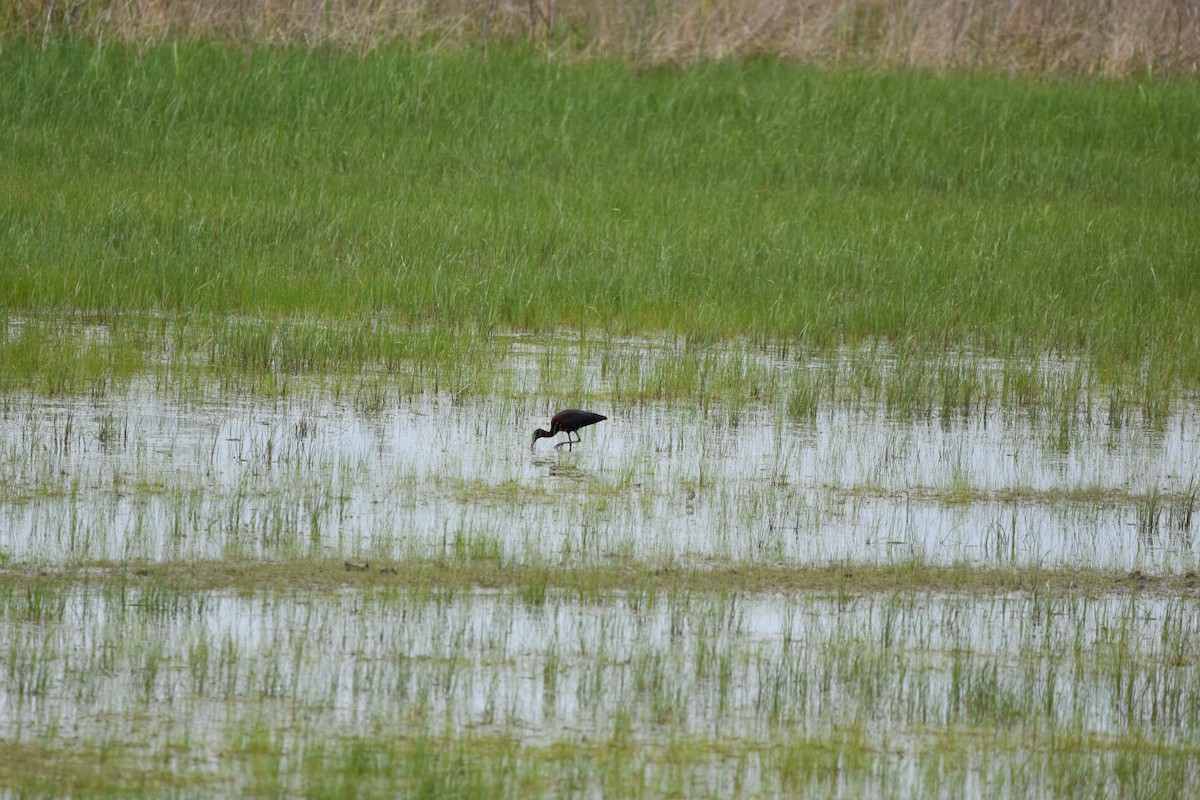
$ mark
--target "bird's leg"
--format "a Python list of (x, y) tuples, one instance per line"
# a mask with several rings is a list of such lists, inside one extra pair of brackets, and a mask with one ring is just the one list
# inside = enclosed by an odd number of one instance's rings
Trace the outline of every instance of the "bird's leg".
[[(555, 449), (557, 449), (564, 445), (567, 445), (569, 450), (573, 450), (573, 444), (581, 442), (581, 437), (577, 431), (573, 432), (567, 430), (568, 438), (566, 441), (561, 441), (555, 445)], [(572, 438), (572, 433), (574, 433), (576, 438)]]

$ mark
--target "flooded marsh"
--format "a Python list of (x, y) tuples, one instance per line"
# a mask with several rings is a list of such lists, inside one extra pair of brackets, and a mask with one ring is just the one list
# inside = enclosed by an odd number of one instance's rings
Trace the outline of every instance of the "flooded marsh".
[[(1199, 785), (1200, 662), (1194, 514), (1199, 456), (1194, 404), (1182, 397), (1157, 421), (1098, 420), (1085, 390), (1066, 417), (1012, 401), (1001, 366), (973, 367), (996, 403), (906, 413), (887, 400), (904, 367), (881, 359), (877, 397), (822, 389), (812, 408), (748, 400), (617, 399), (619, 380), (689, 368), (670, 353), (606, 346), (584, 355), (565, 342), (511, 342), (489, 369), (499, 391), (390, 393), (367, 405), (329, 382), (300, 380), (275, 393), (137, 377), (124, 390), (80, 395), (6, 394), (0, 418), (0, 738), (6, 764), (54, 764), (57, 784), (31, 765), (0, 773), (7, 786), (82, 792), (97, 769), (112, 791), (267, 793), (452, 793), (469, 796), (768, 796), (800, 792), (885, 796), (1118, 794), (1149, 797), (1191, 793)], [(569, 449), (529, 438), (561, 404), (534, 388), (565, 375), (579, 387), (579, 404), (609, 416)], [(694, 355), (703, 376), (828, 375), (843, 370), (777, 353)], [(1067, 378), (1042, 366), (1043, 386)]]
[(1130, 594), (1108, 597), (1049, 591), (985, 597), (908, 591), (841, 597), (699, 592), (619, 592), (600, 602), (581, 602), (554, 591), (536, 603), (507, 592), (283, 591), (245, 595), (114, 585), (0, 591), (0, 634), (7, 657), (0, 724), (8, 751), (72, 745), (140, 763), (171, 763), (181, 784), (241, 792), (261, 780), (265, 760), (277, 760), (269, 785), (282, 792), (313, 791), (314, 765), (331, 758), (353, 778), (414, 789), (399, 765), (421, 745), (460, 754), (443, 768), (484, 775), (508, 758), (515, 771), (501, 770), (495, 792), (500, 797), (571, 784), (584, 794), (664, 792), (681, 779), (688, 794), (720, 796), (817, 790), (907, 797), (943, 788), (937, 767), (964, 771), (957, 786), (975, 794), (986, 785), (1003, 796), (1055, 796), (1077, 779), (1097, 793), (1141, 795), (1146, 784), (1194, 789), (1199, 779), (1195, 730), (1200, 721), (1200, 655), (1192, 635), (1200, 622), (1196, 599)]
[[(1065, 566), (1180, 573), (1195, 571), (1200, 434), (1196, 404), (1177, 399), (1173, 413), (1151, 424), (1097, 419), (1091, 395), (1082, 390), (1067, 414), (1027, 409), (998, 392), (995, 406), (913, 413), (861, 398), (861, 386), (834, 393), (801, 416), (782, 403), (621, 400), (614, 363), (642, 361), (650, 373), (679, 358), (612, 346), (584, 359), (560, 343), (511, 345), (491, 368), (508, 389), (486, 394), (429, 391), (385, 398), (367, 409), (340, 391), (297, 383), (283, 396), (223, 391), (163, 392), (148, 380), (135, 380), (125, 392), (83, 397), (9, 394), (0, 410), (0, 557), (8, 561), (65, 564), (121, 560), (344, 558), (406, 559), (485, 554), (511, 563), (600, 564), (623, 559), (669, 563), (742, 562), (809, 565), (845, 562)], [(583, 431), (581, 444), (557, 449), (545, 440), (530, 447), (530, 434), (558, 408), (539, 392), (519, 391), (565, 373), (580, 386), (577, 398), (610, 419)], [(728, 371), (770, 372), (773, 357), (741, 354), (702, 357), (704, 380)], [(794, 376), (820, 374), (827, 366), (784, 360), (777, 368)], [(979, 384), (1005, 386), (1000, 363), (989, 373), (976, 363)], [(898, 375), (904, 366), (881, 360), (875, 375)]]
[[(332, 4), (278, 26), (246, 26), (245, 2), (196, 23), (196, 3), (111, 4), (82, 1), (0, 11), (5, 196), (0, 225), (0, 796), (690, 797), (1200, 797), (1200, 581), (1196, 554), (1200, 401), (1198, 83), (1182, 74), (1169, 13), (1161, 54), (1175, 65), (1115, 81), (1049, 51), (1071, 47), (1051, 36), (1028, 65), (991, 63), (971, 35), (951, 37), (968, 72), (868, 69), (855, 30), (825, 26), (855, 54), (790, 63), (770, 57), (674, 58), (640, 34), (673, 17), (654, 3), (613, 30), (638, 55), (614, 60), (558, 7), (532, 32), (521, 3), (438, 4), (427, 19), (373, 19), (385, 4)], [(572, 447), (530, 438), (561, 408), (604, 414)], [(779, 19), (741, 28), (761, 44)], [(702, 13), (700, 39), (724, 41)]]

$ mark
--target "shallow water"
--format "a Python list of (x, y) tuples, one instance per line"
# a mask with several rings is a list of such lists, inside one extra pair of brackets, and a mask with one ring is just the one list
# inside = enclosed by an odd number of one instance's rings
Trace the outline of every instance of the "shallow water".
[[(294, 759), (318, 743), (387, 732), (513, 734), (527, 745), (608, 739), (624, 728), (644, 744), (691, 737), (741, 743), (825, 737), (852, 730), (875, 746), (887, 780), (918, 789), (923, 775), (913, 767), (930, 745), (922, 731), (984, 725), (1070, 737), (1136, 736), (1152, 727), (1159, 743), (1187, 742), (1200, 719), (1200, 702), (1189, 692), (1198, 677), (1190, 636), (1200, 625), (1195, 599), (1023, 595), (978, 597), (907, 592), (836, 598), (702, 593), (631, 593), (585, 604), (553, 591), (544, 602), (527, 603), (509, 593), (372, 593), (230, 595), (152, 587), (139, 591), (111, 587), (40, 590), (0, 595), (0, 649), (8, 654), (7, 680), (0, 681), (0, 736), (11, 742), (74, 741), (210, 766), (232, 779), (241, 767), (220, 754), (257, 729), (287, 738)], [(1012, 766), (996, 756), (978, 777)]]
[[(859, 796), (1056, 796), (1086, 773), (1095, 795), (1132, 793), (1122, 771), (1137, 760), (1151, 777), (1174, 768), (1177, 787), (1200, 781), (1187, 754), (1200, 721), (1195, 634), (1200, 624), (1195, 596), (1051, 594), (1038, 588), (1013, 596), (888, 592), (783, 595), (730, 592), (606, 592), (585, 602), (565, 592), (415, 591), (386, 587), (325, 593), (308, 587), (247, 594), (123, 584), (117, 569), (95, 583), (17, 580), (0, 586), (0, 738), (33, 751), (123, 753), (136, 770), (158, 764), (212, 781), (219, 793), (244, 794), (262, 777), (256, 754), (278, 752), (274, 789), (298, 794), (344, 742), (385, 764), (410, 737), (462, 742), (478, 736), (518, 742), (532, 775), (599, 797), (613, 784), (605, 769), (641, 769), (648, 792), (689, 796), (828, 794)], [(277, 401), (212, 387), (159, 389), (147, 379), (125, 394), (66, 399), (11, 395), (0, 398), (0, 566), (28, 577), (40, 565), (136, 560), (339, 558), (362, 560), (429, 558), (577, 565), (618, 563), (687, 564), (953, 563), (1090, 567), (1180, 574), (1196, 570), (1196, 521), (1186, 514), (1200, 468), (1196, 406), (1184, 402), (1158, 427), (1115, 426), (1072, 414), (1068, 430), (1024, 412), (902, 415), (865, 403), (827, 403), (803, 422), (768, 404), (586, 403), (610, 419), (581, 431), (582, 443), (568, 450), (529, 437), (559, 406), (532, 389), (545, 369), (577, 369), (584, 397), (610, 397), (604, 366), (530, 340), (504, 355), (510, 391), (488, 396), (429, 393), (362, 404), (317, 382)], [(678, 740), (713, 758), (682, 767), (661, 749)], [(781, 357), (765, 353), (755, 368), (774, 369)], [(469, 757), (486, 761), (493, 745), (484, 741)]]
[[(729, 411), (650, 403), (621, 408), (589, 405), (610, 419), (580, 432), (583, 442), (570, 449), (528, 439), (556, 408), (533, 401), (429, 396), (396, 402), (379, 413), (365, 413), (314, 392), (300, 399), (273, 401), (218, 394), (207, 399), (181, 399), (140, 386), (126, 395), (91, 399), (8, 398), (0, 422), (0, 556), (10, 561), (56, 563), (102, 559), (280, 558), (303, 555), (367, 558), (483, 553), (519, 561), (710, 560), (813, 564), (838, 561), (1074, 565), (1173, 572), (1196, 570), (1196, 526), (1173, 495), (1193, 488), (1200, 469), (1196, 408), (1188, 404), (1159, 429), (1078, 424), (1064, 447), (1054, 430), (1019, 414), (904, 420), (880, 411), (827, 408), (803, 424), (762, 405)], [(1137, 524), (1144, 494), (1162, 492), (1153, 531)]]

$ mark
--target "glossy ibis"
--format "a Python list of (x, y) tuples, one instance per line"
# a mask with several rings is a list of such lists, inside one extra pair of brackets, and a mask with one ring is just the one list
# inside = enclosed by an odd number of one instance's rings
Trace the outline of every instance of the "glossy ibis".
[(550, 420), (550, 430), (536, 429), (533, 433), (533, 438), (531, 442), (531, 450), (538, 439), (552, 437), (561, 432), (568, 432), (568, 440), (556, 444), (555, 449), (567, 443), (570, 448), (576, 441), (580, 441), (582, 437), (572, 440), (571, 435), (579, 437), (578, 430), (585, 427), (607, 419), (607, 417), (596, 413), (575, 409), (566, 409), (554, 414)]

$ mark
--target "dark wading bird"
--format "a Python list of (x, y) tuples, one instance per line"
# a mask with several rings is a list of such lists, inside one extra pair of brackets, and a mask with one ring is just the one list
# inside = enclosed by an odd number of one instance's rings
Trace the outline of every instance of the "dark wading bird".
[[(578, 433), (579, 429), (607, 419), (607, 417), (596, 413), (574, 409), (566, 409), (554, 414), (550, 420), (550, 430), (535, 429), (531, 443), (531, 450), (538, 439), (552, 437), (561, 432), (566, 432), (569, 440), (560, 442), (555, 445), (556, 449), (564, 444), (568, 445), (570, 450), (573, 444), (582, 440)], [(572, 440), (572, 434), (579, 438)]]

